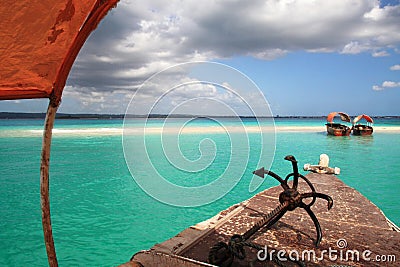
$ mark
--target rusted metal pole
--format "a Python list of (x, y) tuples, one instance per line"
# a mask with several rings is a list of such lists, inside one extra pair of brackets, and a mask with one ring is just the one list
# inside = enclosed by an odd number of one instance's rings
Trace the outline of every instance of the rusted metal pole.
[(52, 132), (54, 121), (58, 106), (58, 104), (54, 104), (53, 100), (50, 100), (45, 120), (43, 137), (42, 146), (41, 158), (40, 173), (40, 194), (41, 200), (42, 222), (43, 231), (49, 266), (52, 267), (57, 267), (58, 265), (54, 243), (52, 232), (51, 218), (50, 211), (49, 186), (49, 166), (50, 152), (52, 136)]

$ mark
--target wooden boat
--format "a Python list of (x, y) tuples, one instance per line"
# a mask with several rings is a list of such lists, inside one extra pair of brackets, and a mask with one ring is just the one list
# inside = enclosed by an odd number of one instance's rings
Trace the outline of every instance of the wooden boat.
[[(373, 131), (372, 123), (373, 125), (373, 120), (370, 116), (364, 114), (357, 116), (353, 121), (353, 128), (352, 126), (353, 135), (359, 135), (361, 136), (372, 135)], [(357, 124), (361, 119), (365, 119), (367, 122), (367, 124)]]
[(341, 136), (349, 136), (351, 132), (351, 128), (343, 124), (339, 123), (334, 123), (333, 120), (336, 115), (339, 115), (342, 121), (349, 122), (350, 122), (350, 116), (343, 112), (331, 112), (327, 117), (327, 123), (325, 124), (327, 128), (327, 131), (328, 135)]
[[(1, 38), (0, 45), (7, 48), (3, 53), (0, 71), (0, 100), (9, 100), (39, 98), (48, 98), (48, 107), (45, 119), (40, 168), (40, 195), (44, 241), (50, 267), (58, 266), (51, 225), (49, 188), (50, 178), (50, 152), (53, 126), (57, 110), (61, 101), (63, 89), (74, 61), (85, 41), (109, 10), (115, 6), (118, 0), (87, 0), (75, 1), (57, 0), (49, 1), (48, 8), (43, 8), (42, 1), (19, 1), (3, 0), (2, 5), (8, 8), (9, 12), (0, 13), (3, 23), (2, 34), (15, 38)], [(325, 181), (318, 177), (314, 179), (321, 187), (325, 185), (338, 190), (332, 190), (333, 193), (343, 193), (334, 198), (346, 201), (335, 206), (346, 208), (337, 210), (323, 227), (334, 227), (325, 231), (331, 234), (343, 233), (344, 229), (341, 223), (345, 217), (344, 226), (354, 226), (345, 231), (351, 245), (355, 244), (366, 249), (373, 241), (377, 246), (374, 253), (393, 253), (383, 246), (399, 251), (399, 237), (387, 232), (388, 227), (385, 223), (373, 224), (377, 220), (384, 223), (386, 218), (378, 217), (379, 211), (367, 205), (371, 203), (367, 200), (359, 201), (352, 189), (326, 175)], [(203, 224), (204, 230), (189, 229), (177, 239), (177, 243), (169, 242), (171, 249), (181, 251), (171, 255), (155, 250), (150, 251), (150, 261), (155, 262), (154, 266), (195, 266), (195, 259), (184, 258), (184, 250), (188, 253), (195, 251), (197, 257), (204, 257), (194, 245), (203, 244), (198, 241), (200, 237), (207, 237), (216, 231), (218, 240), (231, 233), (218, 232), (232, 217), (232, 226), (237, 227), (244, 219), (253, 220), (271, 210), (265, 203), (275, 205), (276, 201), (264, 201), (272, 196), (272, 192), (267, 192), (250, 202), (246, 202), (223, 212), (207, 225)], [(308, 235), (301, 235), (309, 226), (306, 219), (297, 220), (304, 223), (288, 229), (295, 233), (286, 232), (289, 238), (294, 236), (295, 239), (283, 240), (278, 245), (305, 245), (303, 250), (308, 249), (312, 244)], [(330, 236), (327, 233), (325, 242), (332, 244), (344, 236)], [(186, 244), (183, 243), (188, 236), (197, 238), (194, 242)], [(365, 238), (365, 229), (372, 229), (369, 240)], [(291, 226), (292, 221), (288, 220), (279, 226)], [(278, 234), (264, 239), (262, 241), (274, 240)], [(164, 252), (169, 248), (165, 244), (160, 246)], [(132, 262), (128, 266), (143, 266)], [(364, 240), (371, 241), (367, 243), (356, 243)], [(202, 262), (199, 266), (211, 266)], [(325, 260), (331, 264), (325, 253)], [(228, 225), (228, 229), (238, 230)], [(369, 212), (360, 214), (363, 209)], [(325, 174), (311, 174), (320, 176)], [(329, 191), (328, 188), (320, 191)], [(137, 257), (145, 253), (139, 253)]]
[[(397, 255), (400, 248), (400, 229), (386, 217), (384, 213), (374, 204), (359, 192), (348, 186), (335, 175), (315, 173), (310, 173), (305, 176), (309, 182), (314, 183), (316, 191), (328, 192), (334, 201), (333, 208), (328, 211), (325, 205), (317, 205), (312, 208), (315, 215), (320, 218), (324, 233), (321, 246), (316, 247), (313, 238), (312, 222), (305, 211), (299, 208), (292, 211), (281, 218), (273, 227), (261, 229), (252, 236), (248, 242), (253, 244), (252, 248), (247, 247), (241, 258), (233, 257), (232, 263), (218, 266), (278, 266), (277, 261), (266, 260), (265, 254), (282, 251), (282, 255), (297, 255), (292, 251), (302, 253), (311, 251), (320, 257), (316, 263), (305, 257), (302, 265), (289, 262), (287, 258), (281, 266), (348, 266), (351, 259), (351, 266), (383, 266), (360, 256), (358, 260), (349, 257), (351, 252), (357, 252), (366, 249), (372, 249), (376, 255)], [(234, 233), (243, 234), (252, 225), (256, 225), (264, 216), (272, 211), (279, 202), (277, 196), (282, 189), (278, 187), (272, 187), (261, 192), (251, 198), (230, 207), (207, 220), (185, 229), (174, 237), (159, 244), (155, 244), (151, 249), (140, 251), (134, 254), (130, 260), (118, 267), (159, 266), (180, 266), (187, 267), (216, 266), (209, 264), (209, 257), (213, 244), (220, 242), (228, 243)], [(337, 252), (335, 260), (326, 252), (328, 247)], [(305, 180), (301, 179), (298, 187), (307, 188)], [(256, 247), (263, 247), (262, 254)], [(348, 256), (339, 257), (342, 252)], [(346, 244), (351, 244), (349, 250)], [(338, 244), (344, 240), (345, 244)], [(222, 256), (224, 251), (220, 251)]]

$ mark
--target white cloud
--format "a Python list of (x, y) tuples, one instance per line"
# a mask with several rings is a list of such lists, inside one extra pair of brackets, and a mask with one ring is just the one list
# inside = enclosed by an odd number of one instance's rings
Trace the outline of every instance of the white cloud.
[(381, 86), (375, 85), (374, 85), (372, 89), (376, 91), (381, 91), (385, 89), (386, 88), (395, 88), (399, 87), (400, 89), (400, 82), (388, 81), (384, 81)]
[[(227, 82), (215, 83), (212, 81), (208, 82), (197, 78), (191, 78), (178, 72), (174, 75), (164, 74), (164, 71), (146, 82), (137, 92), (133, 98), (128, 111), (129, 114), (186, 114), (209, 115), (232, 115), (236, 113), (240, 115), (252, 115), (253, 105), (259, 107), (258, 103), (263, 104), (263, 100), (259, 92), (255, 90), (255, 86), (246, 90), (236, 88)], [(232, 79), (233, 82), (237, 82), (243, 85), (243, 81)]]
[(276, 58), (285, 56), (288, 52), (287, 50), (283, 50), (278, 48), (275, 49), (265, 50), (261, 52), (250, 53), (250, 55), (254, 56), (256, 58), (267, 60), (271, 60), (276, 59)]
[[(139, 2), (126, 0), (119, 3), (116, 9), (112, 10), (101, 23), (84, 46), (72, 70), (67, 84), (75, 88), (85, 88), (80, 91), (107, 92), (120, 98), (121, 92), (129, 96), (150, 76), (167, 67), (179, 63), (190, 61), (219, 59), (237, 56), (250, 56), (266, 60), (272, 60), (294, 51), (323, 52), (327, 53), (336, 52), (348, 54), (370, 53), (374, 56), (388, 56), (388, 49), (396, 51), (400, 43), (400, 5), (380, 7), (377, 0), (346, 0), (336, 1), (316, 0), (312, 1), (306, 0), (257, 0), (253, 1), (225, 0), (218, 1), (210, 0), (199, 1), (189, 0), (182, 1), (174, 0), (169, 1), (153, 0)], [(115, 109), (120, 111), (122, 103), (115, 101)], [(85, 103), (91, 102), (89, 97)]]
[(400, 64), (396, 64), (398, 65), (394, 65), (390, 67), (390, 70), (395, 70), (393, 71), (400, 70)]
[(400, 87), (400, 82), (386, 81), (384, 81), (382, 85), (384, 87), (392, 88), (399, 87)]
[(386, 51), (375, 51), (377, 52), (373, 52), (372, 55), (374, 57), (385, 57), (391, 55)]
[(372, 89), (376, 91), (380, 91), (384, 89), (383, 87), (377, 85), (373, 85)]
[(353, 41), (345, 45), (341, 52), (341, 53), (346, 54), (358, 54), (369, 50), (370, 48), (368, 45), (357, 42), (353, 42)]

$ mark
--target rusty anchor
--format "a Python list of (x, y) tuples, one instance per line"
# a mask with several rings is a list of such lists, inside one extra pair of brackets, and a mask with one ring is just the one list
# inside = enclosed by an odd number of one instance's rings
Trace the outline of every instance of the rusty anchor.
[[(217, 243), (210, 249), (208, 259), (210, 263), (220, 266), (231, 266), (234, 258), (243, 259), (246, 257), (244, 246), (252, 247), (256, 249), (263, 249), (259, 245), (249, 242), (250, 237), (262, 228), (268, 229), (283, 217), (286, 212), (295, 210), (297, 208), (303, 208), (311, 218), (316, 228), (317, 236), (315, 243), (316, 248), (321, 241), (322, 237), (321, 227), (317, 218), (311, 209), (317, 198), (323, 199), (327, 201), (328, 211), (333, 207), (333, 199), (329, 196), (325, 194), (316, 192), (316, 191), (312, 183), (305, 177), (298, 172), (298, 163), (293, 155), (289, 155), (284, 158), (292, 163), (293, 172), (289, 174), (283, 179), (278, 175), (271, 171), (260, 168), (252, 173), (263, 178), (264, 178), (266, 174), (276, 179), (280, 184), (283, 189), (279, 196), (279, 200), (280, 204), (272, 211), (266, 215), (252, 227), (242, 235), (237, 234), (233, 235), (228, 243), (222, 242)], [(298, 190), (298, 185), (299, 179), (303, 179), (311, 190), (311, 192), (301, 193)], [(309, 204), (305, 204), (303, 200), (309, 198), (313, 198)], [(289, 186), (288, 182), (291, 177), (293, 177), (292, 187)], [(270, 260), (272, 260), (281, 265), (280, 261), (276, 257)], [(304, 266), (302, 262), (294, 261), (300, 266)]]

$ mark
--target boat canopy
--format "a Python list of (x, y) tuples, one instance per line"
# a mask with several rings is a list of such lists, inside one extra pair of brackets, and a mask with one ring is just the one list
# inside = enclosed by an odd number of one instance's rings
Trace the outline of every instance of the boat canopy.
[(327, 118), (327, 122), (332, 123), (335, 116), (338, 115), (339, 115), (342, 121), (350, 122), (351, 120), (348, 114), (347, 114), (343, 112), (330, 112), (332, 113), (328, 114)]
[(58, 267), (52, 231), (50, 211), (49, 182), (49, 168), (52, 131), (56, 112), (61, 100), (62, 92), (71, 68), (81, 48), (89, 35), (111, 8), (115, 6), (119, 0), (2, 0), (0, 7), (0, 100), (6, 100), (36, 98), (49, 98), (49, 104), (46, 115), (44, 127), (40, 171), (40, 199), (42, 215), (42, 224), (49, 267)]
[(354, 117), (353, 124), (355, 124), (361, 120), (361, 119), (365, 119), (367, 122), (372, 123), (373, 123), (373, 119), (370, 116), (364, 114), (360, 115), (355, 118)]
[(89, 35), (111, 8), (115, 6), (118, 0), (31, 0), (27, 1), (3, 0), (0, 6), (0, 26), (1, 30), (0, 47), (0, 100), (35, 98), (50, 98), (59, 103), (70, 70), (79, 51)]

